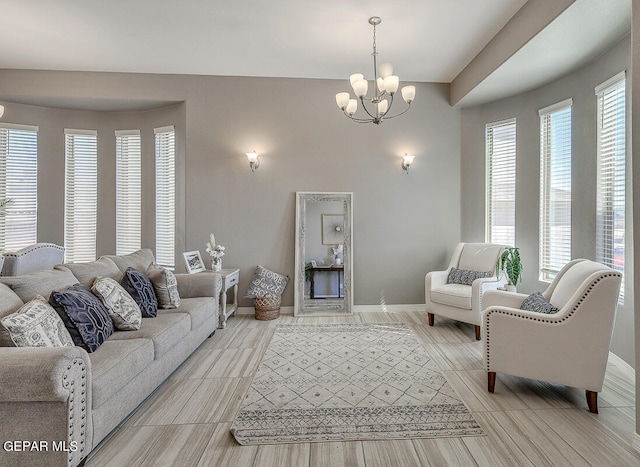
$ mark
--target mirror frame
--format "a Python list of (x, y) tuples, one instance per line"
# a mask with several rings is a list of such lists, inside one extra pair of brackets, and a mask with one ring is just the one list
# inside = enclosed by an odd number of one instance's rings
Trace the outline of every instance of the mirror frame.
[[(294, 316), (320, 316), (353, 314), (353, 265), (352, 204), (353, 192), (296, 192), (296, 222), (295, 233), (296, 237), (295, 252)], [(343, 274), (343, 299), (324, 299), (313, 302), (304, 299), (305, 287), (305, 269), (306, 217), (306, 204), (310, 201), (338, 201), (343, 203), (344, 223), (345, 227), (344, 231)]]

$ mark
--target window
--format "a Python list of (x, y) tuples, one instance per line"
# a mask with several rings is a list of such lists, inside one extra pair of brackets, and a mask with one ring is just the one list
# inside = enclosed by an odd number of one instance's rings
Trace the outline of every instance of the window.
[(175, 264), (175, 162), (175, 131), (173, 126), (155, 128), (155, 155), (156, 177), (156, 258), (157, 263), (168, 268), (174, 268)]
[(11, 200), (5, 207), (3, 214), (0, 218), (0, 250), (15, 251), (37, 242), (37, 145), (38, 127), (34, 126), (7, 124), (0, 124), (0, 200)]
[(74, 262), (93, 261), (96, 257), (97, 190), (97, 132), (92, 130), (83, 130), (65, 129), (65, 205), (64, 226), (65, 262)]
[(515, 246), (515, 196), (516, 174), (516, 119), (510, 119), (504, 121), (491, 123), (486, 126), (486, 163), (487, 167), (486, 182), (487, 189), (486, 200), (486, 242), (493, 243)]
[(559, 271), (571, 258), (571, 170), (572, 148), (571, 136), (572, 98), (539, 111), (540, 119), (541, 182), (540, 187), (540, 230), (539, 235), (540, 241), (539, 248), (540, 280), (551, 281)]
[(116, 138), (116, 254), (122, 255), (131, 253), (141, 248), (141, 143), (140, 130), (119, 130), (115, 132)]
[[(596, 257), (597, 261), (623, 273), (625, 262), (625, 194), (626, 136), (625, 73), (622, 72), (596, 88), (597, 104), (597, 146), (598, 178), (597, 182)], [(620, 300), (624, 299), (624, 286), (621, 287)]]

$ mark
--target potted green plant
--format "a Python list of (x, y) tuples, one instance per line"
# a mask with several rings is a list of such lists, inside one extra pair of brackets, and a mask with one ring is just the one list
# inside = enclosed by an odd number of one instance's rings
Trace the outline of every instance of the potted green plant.
[(508, 282), (505, 287), (507, 291), (516, 292), (516, 286), (521, 280), (522, 265), (518, 247), (508, 247), (501, 255), (496, 264), (496, 275), (499, 279), (503, 273), (507, 276)]

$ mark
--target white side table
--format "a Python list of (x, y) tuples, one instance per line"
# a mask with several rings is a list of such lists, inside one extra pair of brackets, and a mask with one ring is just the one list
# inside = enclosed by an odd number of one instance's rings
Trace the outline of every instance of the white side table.
[[(223, 329), (226, 327), (227, 318), (232, 315), (235, 315), (238, 308), (238, 292), (239, 274), (240, 270), (236, 268), (223, 268), (219, 273), (222, 277), (222, 286), (220, 302), (220, 315), (218, 328)], [(234, 297), (233, 303), (227, 305), (227, 291), (233, 287)]]

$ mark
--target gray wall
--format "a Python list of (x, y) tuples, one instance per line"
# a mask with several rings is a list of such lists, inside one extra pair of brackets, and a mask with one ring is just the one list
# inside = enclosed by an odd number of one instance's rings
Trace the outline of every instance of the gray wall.
[[(572, 171), (572, 257), (595, 259), (596, 205), (596, 101), (594, 87), (623, 70), (628, 70), (631, 62), (630, 37), (627, 36), (601, 57), (574, 73), (535, 90), (510, 98), (462, 110), (461, 139), (462, 240), (467, 241), (483, 241), (485, 233), (485, 124), (514, 117), (517, 122), (516, 246), (520, 248), (524, 267), (522, 284), (518, 290), (527, 293), (545, 289), (548, 284), (538, 280), (538, 238), (539, 176), (539, 109), (568, 98), (573, 98), (572, 121), (573, 158)], [(634, 360), (633, 311), (633, 267), (628, 267), (625, 276), (626, 297), (624, 305), (619, 308), (611, 350), (633, 366)], [(631, 240), (631, 229), (627, 236), (629, 248)], [(631, 219), (631, 207), (627, 216)]]
[[(63, 127), (98, 128), (100, 201), (98, 255), (114, 252), (115, 171), (113, 129), (140, 127), (143, 132), (144, 158), (144, 245), (153, 248), (154, 221), (152, 132), (153, 126), (176, 124), (180, 165), (178, 251), (178, 266), (183, 269), (181, 252), (198, 249), (203, 253), (210, 231), (227, 249), (223, 265), (241, 267), (241, 296), (257, 264), (294, 277), (295, 191), (346, 191), (354, 193), (354, 299), (356, 305), (424, 303), (424, 273), (444, 267), (460, 235), (460, 111), (448, 105), (449, 85), (418, 82), (416, 99), (409, 113), (378, 126), (357, 124), (346, 119), (335, 106), (334, 93), (348, 89), (348, 81), (68, 72), (0, 70), (0, 101), (6, 105), (5, 122), (40, 125), (39, 208), (39, 241), (63, 242)], [(154, 111), (100, 112), (58, 109), (88, 105), (96, 109), (127, 106), (133, 109), (161, 107)], [(260, 155), (261, 167), (252, 174), (244, 153), (255, 149)], [(417, 156), (408, 176), (401, 170), (401, 156), (406, 152)], [(293, 305), (293, 287), (286, 288), (283, 305)], [(250, 300), (241, 300), (240, 306), (253, 306)]]

